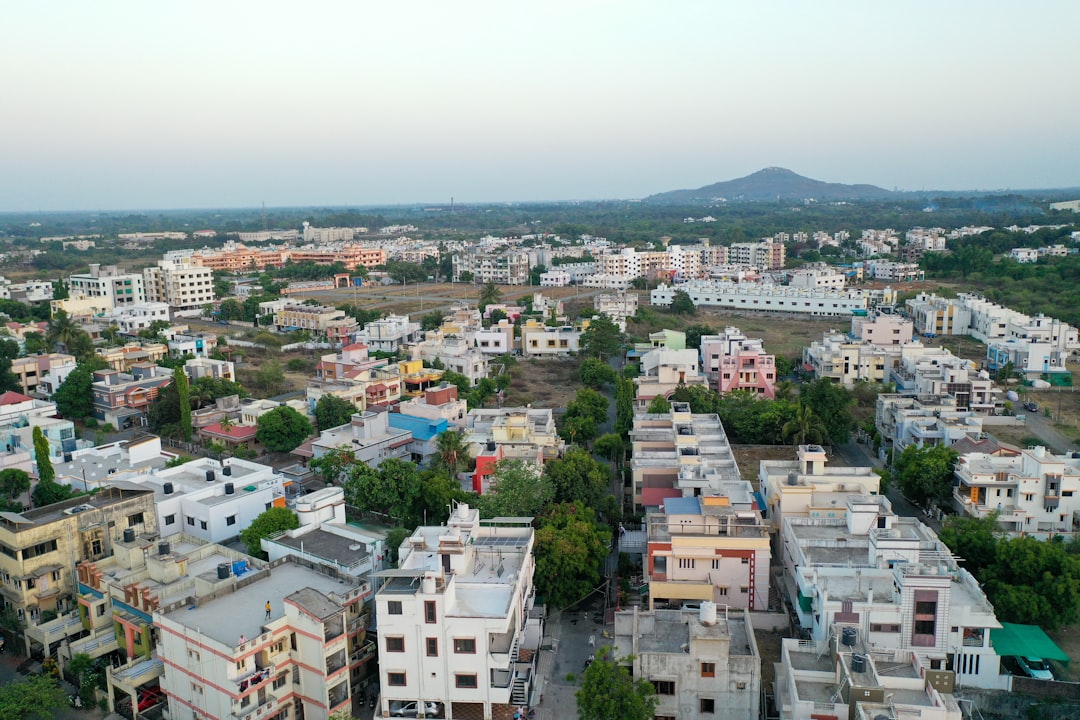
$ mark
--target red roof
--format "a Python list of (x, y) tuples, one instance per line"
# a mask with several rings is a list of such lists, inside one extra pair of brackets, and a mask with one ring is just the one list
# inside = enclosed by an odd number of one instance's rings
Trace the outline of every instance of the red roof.
[(663, 505), (665, 499), (676, 497), (681, 497), (682, 493), (678, 489), (672, 488), (653, 488), (647, 487), (642, 489), (642, 506), (651, 507)]
[(384, 391), (388, 388), (385, 384), (381, 383), (376, 383), (371, 385), (366, 388), (367, 392), (380, 391)]
[(353, 343), (343, 348), (343, 351), (348, 351), (355, 350), (366, 349), (369, 347), (363, 343)]
[(234, 425), (227, 429), (223, 429), (220, 422), (202, 428), (202, 432), (223, 436), (235, 440), (248, 440), (254, 438), (257, 430), (255, 426), (238, 425)]
[(32, 398), (14, 391), (7, 391), (0, 395), (0, 405), (9, 405), (32, 401)]

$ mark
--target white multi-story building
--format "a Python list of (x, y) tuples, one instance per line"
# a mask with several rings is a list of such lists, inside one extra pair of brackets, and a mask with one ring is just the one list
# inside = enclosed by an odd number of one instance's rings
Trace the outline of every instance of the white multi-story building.
[[(421, 360), (428, 365), (433, 365), (436, 360), (447, 370), (462, 374), (470, 380), (471, 384), (475, 385), (489, 374), (488, 357), (463, 334), (447, 334), (438, 330), (425, 333), (425, 340), (408, 348), (411, 358)], [(500, 333), (500, 340), (505, 338)]]
[(212, 594), (163, 599), (152, 611), (158, 639), (157, 654), (165, 666), (161, 683), (171, 718), (251, 718), (281, 720), (325, 720), (338, 713), (350, 715), (359, 710), (359, 686), (364, 664), (372, 658), (367, 647), (365, 601), (370, 595), (370, 586), (314, 563), (309, 566), (289, 558), (272, 568), (256, 570)]
[(820, 378), (827, 378), (849, 387), (860, 381), (876, 383), (885, 382), (890, 371), (899, 364), (900, 353), (891, 346), (881, 347), (859, 340), (852, 340), (847, 334), (836, 331), (826, 331), (820, 341), (815, 340), (808, 347), (804, 347), (802, 359), (804, 367)]
[(146, 289), (146, 299), (152, 302), (164, 302), (178, 315), (199, 315), (205, 306), (215, 301), (213, 269), (195, 264), (191, 257), (172, 260), (158, 260), (157, 266), (144, 269), (143, 276)]
[(875, 280), (891, 282), (911, 282), (923, 280), (925, 273), (917, 263), (905, 263), (882, 260), (871, 260), (866, 262), (868, 275)]
[(804, 267), (788, 272), (788, 286), (809, 289), (822, 289), (826, 288), (837, 290), (843, 289), (846, 285), (846, 275), (835, 268), (827, 266), (817, 266), (813, 267)]
[(104, 320), (115, 324), (120, 333), (128, 335), (133, 335), (144, 329), (148, 328), (156, 321), (168, 323), (170, 319), (169, 307), (167, 303), (161, 302), (146, 302), (138, 304), (116, 307)]
[(919, 395), (950, 395), (955, 397), (958, 409), (968, 409), (985, 414), (994, 414), (1003, 404), (1000, 389), (995, 386), (987, 371), (980, 370), (973, 361), (955, 356), (946, 348), (927, 347), (914, 343), (900, 347), (901, 357), (899, 366), (891, 372), (889, 380), (895, 384), (898, 392)]
[(572, 353), (577, 353), (580, 349), (581, 330), (571, 325), (555, 327), (548, 327), (530, 320), (521, 329), (521, 346), (522, 354), (527, 357), (547, 357), (566, 356)]
[(702, 371), (698, 351), (692, 349), (676, 350), (657, 348), (644, 354), (641, 359), (641, 375), (633, 380), (636, 386), (635, 405), (636, 410), (644, 411), (655, 397), (669, 397), (680, 386), (690, 386), (699, 385), (708, 388), (708, 380)]
[(1066, 364), (1070, 355), (1069, 351), (1064, 351), (1054, 348), (1049, 344), (1027, 340), (1007, 339), (1009, 340), (992, 341), (987, 344), (986, 367), (992, 371), (1000, 370), (1007, 365), (1011, 365), (1013, 371), (1019, 373), (1027, 380), (1036, 380), (1040, 379), (1054, 381), (1055, 377), (1071, 378), (1071, 373)]
[(475, 248), (468, 252), (456, 253), (453, 257), (453, 280), (460, 283), (463, 272), (472, 273), (474, 283), (493, 283), (503, 285), (528, 285), (530, 281), (530, 261), (528, 252), (521, 250), (507, 250), (500, 253), (482, 252)]
[(614, 657), (631, 666), (633, 677), (652, 683), (657, 695), (655, 718), (679, 718), (683, 720), (710, 720), (717, 717), (732, 718), (758, 718), (761, 695), (761, 663), (749, 614), (733, 610), (718, 610), (714, 603), (703, 604), (700, 610), (662, 610), (643, 612), (636, 608), (615, 613)]
[(99, 264), (91, 264), (88, 273), (70, 275), (68, 279), (69, 293), (72, 299), (94, 298), (101, 299), (103, 310), (110, 310), (116, 307), (128, 307), (145, 303), (147, 299), (143, 274), (122, 272), (115, 266), (107, 266), (103, 267)]
[(432, 708), (439, 718), (507, 718), (519, 707), (530, 704), (543, 629), (542, 620), (533, 616), (533, 530), (530, 519), (499, 519), (498, 524), (482, 521), (476, 509), (459, 503), (444, 527), (419, 526), (400, 546), (398, 569), (385, 574), (375, 596), (379, 636), (380, 712), (383, 716), (400, 712), (409, 702)]
[(1035, 248), (1024, 248), (1014, 248), (1009, 252), (1009, 257), (1016, 262), (1025, 264), (1038, 262), (1039, 258), (1039, 251)]
[(663, 306), (671, 305), (677, 291), (685, 291), (696, 306), (717, 306), (748, 310), (797, 313), (822, 316), (851, 315), (857, 312), (864, 312), (880, 304), (893, 304), (896, 294), (890, 287), (882, 290), (849, 289), (845, 291), (808, 289), (768, 284), (738, 283), (719, 281), (693, 281), (676, 286), (662, 284), (651, 292), (651, 304)]
[(927, 337), (950, 335), (967, 334), (971, 323), (971, 313), (963, 301), (957, 298), (943, 298), (933, 294), (919, 293), (916, 297), (905, 302), (908, 313), (913, 322), (915, 332)]
[(960, 511), (973, 517), (984, 518), (994, 515), (1004, 530), (1019, 535), (1031, 535), (1044, 539), (1062, 535), (1070, 536), (1080, 532), (1080, 458), (1074, 457), (1078, 453), (1054, 454), (1041, 445), (1024, 450), (1003, 452), (999, 454), (973, 453), (961, 455), (954, 472), (959, 484), (954, 488), (954, 503)]
[(348, 424), (321, 431), (319, 437), (311, 442), (311, 453), (314, 458), (318, 458), (333, 450), (341, 450), (352, 453), (356, 460), (375, 468), (386, 458), (409, 459), (408, 447), (413, 440), (410, 432), (395, 429), (389, 425), (387, 413), (379, 413), (367, 411), (354, 414)]
[(391, 315), (368, 323), (357, 335), (358, 341), (367, 345), (370, 350), (392, 353), (396, 353), (406, 345), (417, 342), (420, 335), (420, 323), (410, 321), (408, 316)]
[(913, 341), (914, 326), (911, 320), (900, 315), (877, 313), (864, 316), (857, 315), (852, 317), (851, 330), (852, 337), (879, 347), (905, 345)]
[(778, 270), (784, 267), (786, 260), (786, 247), (783, 242), (779, 242), (772, 239), (766, 239), (759, 242), (739, 243), (733, 243), (728, 250), (728, 262), (733, 264), (750, 265), (766, 270)]
[(561, 270), (552, 270), (540, 274), (540, 287), (563, 287), (569, 285), (571, 281), (571, 277), (569, 273)]
[(982, 417), (972, 410), (958, 408), (956, 398), (949, 396), (884, 393), (878, 395), (876, 408), (875, 425), (881, 439), (880, 455), (883, 459), (891, 449), (897, 454), (910, 444), (921, 446), (944, 444), (951, 445), (964, 439), (979, 439), (983, 430)]
[(601, 293), (594, 298), (594, 307), (598, 313), (605, 315), (620, 327), (620, 331), (626, 332), (626, 322), (637, 313), (640, 298), (634, 293), (621, 292), (614, 294)]

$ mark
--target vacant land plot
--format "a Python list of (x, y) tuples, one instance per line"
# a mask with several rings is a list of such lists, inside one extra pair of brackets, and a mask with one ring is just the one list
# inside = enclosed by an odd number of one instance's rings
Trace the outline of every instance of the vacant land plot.
[(751, 483), (755, 490), (758, 489), (758, 475), (761, 460), (796, 460), (796, 449), (791, 446), (759, 445), (745, 445), (733, 444), (731, 447), (741, 474), (742, 479)]
[(520, 360), (512, 370), (512, 381), (504, 399), (504, 406), (522, 406), (530, 404), (536, 407), (550, 408), (561, 412), (582, 386), (579, 377), (579, 362), (574, 359), (532, 359)]

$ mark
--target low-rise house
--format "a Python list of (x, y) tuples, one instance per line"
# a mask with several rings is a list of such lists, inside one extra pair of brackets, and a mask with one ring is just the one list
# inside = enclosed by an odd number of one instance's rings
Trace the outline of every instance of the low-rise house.
[(955, 398), (950, 396), (930, 395), (914, 395), (894, 393), (883, 393), (878, 395), (875, 419), (875, 426), (881, 439), (880, 453), (883, 457), (891, 450), (897, 454), (910, 444), (921, 446), (942, 444), (947, 445), (966, 439), (980, 439), (983, 429), (982, 417), (973, 411), (959, 408)]
[(152, 363), (142, 362), (131, 365), (130, 373), (113, 370), (94, 371), (91, 387), (93, 398), (93, 415), (99, 421), (120, 429), (144, 426), (149, 407), (157, 401), (160, 391), (172, 381), (171, 371)]
[(412, 439), (407, 448), (411, 461), (417, 465), (426, 466), (437, 452), (437, 437), (449, 429), (448, 421), (441, 419), (437, 420), (422, 418), (395, 412), (388, 415), (388, 423), (390, 428), (409, 432)]
[(401, 414), (429, 420), (444, 420), (451, 426), (463, 429), (466, 425), (467, 404), (465, 400), (458, 398), (458, 387), (444, 382), (439, 385), (426, 390), (423, 395), (401, 402), (398, 406), (398, 410)]
[(275, 312), (273, 321), (275, 329), (280, 332), (305, 331), (315, 337), (331, 343), (351, 343), (358, 332), (358, 321), (337, 308), (327, 306), (300, 304), (286, 304)]
[(476, 492), (481, 492), (488, 487), (488, 479), (500, 459), (519, 459), (541, 465), (548, 460), (560, 457), (564, 448), (564, 443), (557, 433), (552, 410), (527, 407), (508, 407), (497, 409), (476, 409), (469, 411), (466, 418), (465, 443), (469, 448), (469, 454), (478, 461), (473, 478), (473, 487)]
[(219, 360), (203, 357), (196, 357), (187, 361), (184, 366), (185, 372), (191, 382), (206, 377), (222, 380), (235, 381), (235, 367), (233, 361)]
[(722, 610), (710, 602), (701, 604), (701, 610), (657, 610), (644, 613), (637, 608), (616, 612), (613, 651), (615, 658), (631, 667), (633, 677), (643, 679), (653, 685), (658, 700), (654, 713), (657, 718), (678, 718), (688, 720), (709, 720), (716, 717), (758, 718), (761, 695), (761, 661), (748, 611)]
[[(74, 356), (63, 353), (48, 353), (50, 354), (33, 355), (14, 359), (11, 363), (11, 372), (19, 380), (23, 393), (48, 398), (52, 393), (75, 368), (77, 364)], [(51, 377), (46, 387), (48, 391), (43, 393), (39, 386), (45, 376)]]
[(114, 371), (129, 373), (133, 365), (141, 363), (155, 363), (169, 355), (169, 350), (166, 344), (158, 342), (147, 342), (143, 343), (133, 342), (120, 347), (101, 349), (97, 350), (97, 355)]
[(708, 380), (700, 369), (700, 361), (696, 350), (672, 350), (659, 348), (645, 353), (641, 361), (641, 375), (633, 380), (637, 386), (635, 404), (636, 410), (645, 410), (653, 399), (657, 397), (669, 398), (680, 385), (708, 387)]
[(580, 351), (580, 338), (582, 328), (578, 328), (571, 325), (565, 325), (557, 327), (548, 327), (534, 320), (529, 319), (520, 329), (522, 354), (527, 357), (553, 357), (566, 356)]
[(161, 334), (166, 337), (170, 356), (174, 358), (181, 358), (188, 355), (198, 358), (207, 358), (216, 351), (218, 343), (216, 334), (203, 332), (193, 333), (186, 331), (179, 331), (175, 328), (169, 328)]
[(107, 315), (102, 319), (115, 325), (120, 333), (126, 335), (135, 335), (141, 330), (150, 328), (154, 322), (161, 322), (168, 323), (170, 319), (170, 313), (169, 304), (162, 302), (143, 302), (132, 305), (117, 306)]
[(638, 294), (625, 292), (611, 294), (605, 293), (597, 295), (594, 299), (594, 307), (598, 313), (605, 315), (617, 325), (621, 332), (626, 332), (626, 322), (637, 314), (639, 299)]
[[(354, 414), (350, 422), (341, 426), (321, 431), (318, 438), (310, 442), (310, 457), (319, 458), (332, 450), (342, 450), (352, 453), (357, 461), (376, 467), (387, 458), (410, 460), (409, 446), (413, 441), (410, 431), (393, 428), (389, 423), (388, 413), (365, 411)], [(303, 444), (294, 453), (302, 456), (306, 454)]]
[(409, 347), (409, 352), (413, 360), (419, 360), (428, 365), (441, 364), (445, 369), (466, 376), (474, 386), (482, 379), (488, 377), (489, 372), (487, 356), (463, 334), (448, 334), (437, 330), (427, 332), (423, 341)]
[(391, 315), (381, 319), (368, 323), (357, 336), (358, 341), (368, 345), (371, 350), (390, 353), (396, 353), (402, 350), (404, 346), (415, 343), (419, 340), (421, 329), (420, 323), (410, 321), (408, 316)]

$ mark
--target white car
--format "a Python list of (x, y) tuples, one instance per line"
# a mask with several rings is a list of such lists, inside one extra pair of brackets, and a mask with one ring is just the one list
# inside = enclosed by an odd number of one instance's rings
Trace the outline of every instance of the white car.
[[(392, 717), (402, 717), (413, 718), (418, 717), (418, 703), (414, 701), (402, 703), (398, 708), (392, 708), (390, 713)], [(427, 701), (423, 703), (423, 711), (425, 717), (442, 717), (441, 704), (437, 702)]]
[(1028, 676), (1035, 679), (1054, 680), (1053, 675), (1049, 665), (1045, 660), (1037, 657), (1029, 657), (1017, 656), (1016, 660), (1022, 671)]

